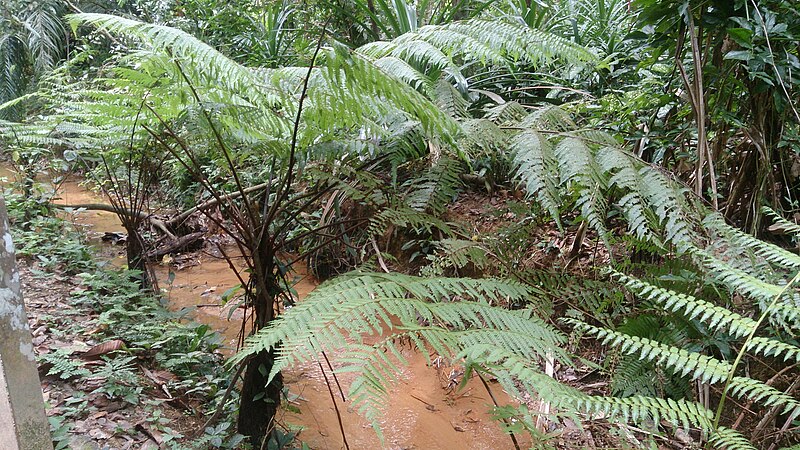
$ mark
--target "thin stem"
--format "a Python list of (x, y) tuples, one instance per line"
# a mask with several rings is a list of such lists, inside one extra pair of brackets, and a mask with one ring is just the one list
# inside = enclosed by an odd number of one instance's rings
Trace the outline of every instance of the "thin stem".
[(271, 223), (279, 211), (282, 200), (288, 196), (290, 191), (294, 176), (294, 167), (296, 163), (296, 157), (299, 129), (304, 103), (308, 94), (308, 85), (318, 56), (327, 33), (327, 27), (332, 17), (328, 17), (323, 27), (305, 77), (304, 78), (293, 129), (286, 175), (284, 182), (279, 185), (276, 194), (275, 202), (271, 206), (265, 221)]
[(346, 433), (343, 426), (343, 421), (334, 395), (333, 390), (329, 381), (326, 373), (320, 361), (317, 360), (318, 365), (323, 376), (327, 387), (329, 392), (330, 397), (334, 407), (344, 446), (346, 450), (349, 450), (349, 445), (346, 437)]
[(734, 378), (735, 372), (756, 332), (780, 299), (792, 286), (800, 280), (800, 270), (781, 290), (773, 299), (772, 301), (764, 310), (740, 349), (728, 375), (715, 415), (712, 429), (715, 430), (718, 428), (726, 398), (733, 378)]
[[(488, 384), (480, 372), (476, 372), (483, 385), (491, 399), (495, 407), (500, 407), (495, 397)], [(521, 450), (520, 446), (514, 434), (515, 433), (509, 433), (511, 439), (516, 450)], [(506, 418), (501, 419), (506, 425), (510, 426), (510, 424)]]

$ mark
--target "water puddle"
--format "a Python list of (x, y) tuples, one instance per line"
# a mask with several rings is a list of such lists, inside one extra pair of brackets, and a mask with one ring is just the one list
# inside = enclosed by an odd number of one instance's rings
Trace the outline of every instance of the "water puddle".
[[(424, 356), (407, 348), (403, 353), (409, 362), (401, 382), (390, 390), (389, 408), (381, 422), (384, 439), (382, 443), (368, 422), (356, 413), (349, 402), (338, 405), (350, 449), (490, 449), (513, 448), (509, 437), (501, 432), (487, 412), (492, 399), (479, 379), (471, 378), (463, 390), (452, 390), (452, 367), (431, 367)], [(188, 308), (193, 310), (193, 318), (221, 333), (230, 352), (235, 350), (243, 316), (241, 310), (223, 306), (222, 297), (226, 291), (239, 284), (227, 261), (209, 252), (195, 254), (196, 265), (180, 270), (165, 264), (153, 265), (171, 309), (178, 310)], [(309, 364), (284, 373), (285, 381), (291, 393), (298, 397), (293, 401), (300, 414), (284, 411), (278, 419), (282, 423), (304, 426), (299, 438), (315, 449), (340, 449), (344, 447), (337, 417), (325, 379), (319, 365)], [(86, 228), (91, 236), (96, 238), (107, 232), (124, 232), (115, 214), (101, 211), (79, 211), (65, 214), (77, 225)], [(109, 203), (100, 195), (90, 191), (76, 181), (68, 180), (60, 185), (58, 202), (65, 204), (92, 203)], [(301, 301), (317, 284), (297, 267), (296, 288)], [(116, 264), (125, 264), (123, 246), (101, 245), (101, 254)], [(500, 404), (513, 403), (496, 383), (489, 382), (492, 393)], [(342, 389), (346, 392), (352, 378), (339, 374)], [(341, 401), (327, 365), (325, 371), (333, 386), (333, 395)], [(328, 355), (336, 368), (335, 355)], [(241, 260), (233, 262), (241, 270)]]

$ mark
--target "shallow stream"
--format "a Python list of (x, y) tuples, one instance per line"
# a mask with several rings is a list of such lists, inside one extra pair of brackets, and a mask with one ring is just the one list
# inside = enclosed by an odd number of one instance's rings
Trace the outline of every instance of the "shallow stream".
[[(513, 448), (509, 437), (501, 432), (488, 413), (491, 398), (479, 379), (472, 378), (462, 390), (452, 390), (453, 380), (460, 380), (458, 368), (444, 365), (431, 367), (424, 356), (407, 348), (404, 353), (410, 364), (404, 371), (403, 381), (390, 390), (390, 406), (381, 423), (384, 439), (382, 443), (368, 422), (356, 413), (350, 403), (342, 404), (334, 384), (334, 394), (337, 398), (349, 449), (494, 449)], [(193, 320), (208, 324), (222, 335), (228, 352), (234, 352), (243, 314), (238, 310), (231, 312), (222, 305), (221, 295), (238, 283), (227, 262), (207, 252), (195, 256), (199, 264), (180, 270), (164, 264), (153, 266), (171, 309), (193, 308)], [(284, 379), (291, 393), (298, 397), (294, 402), (300, 414), (283, 411), (278, 419), (281, 423), (305, 426), (299, 438), (314, 449), (340, 449), (344, 447), (337, 417), (326, 381), (318, 365), (309, 364), (285, 372)], [(78, 226), (84, 228), (104, 258), (113, 264), (125, 265), (124, 247), (102, 243), (99, 238), (106, 232), (125, 232), (115, 214), (101, 211), (81, 211), (65, 215)], [(88, 190), (76, 181), (69, 180), (59, 187), (59, 202), (66, 204), (89, 203), (109, 203), (100, 195)], [(297, 281), (294, 287), (301, 300), (316, 287), (315, 281), (305, 274), (304, 267), (295, 267)], [(493, 395), (502, 405), (512, 402), (496, 383), (489, 382)], [(339, 381), (346, 392), (351, 380), (345, 375), (339, 375)], [(336, 368), (335, 355), (328, 355)]]

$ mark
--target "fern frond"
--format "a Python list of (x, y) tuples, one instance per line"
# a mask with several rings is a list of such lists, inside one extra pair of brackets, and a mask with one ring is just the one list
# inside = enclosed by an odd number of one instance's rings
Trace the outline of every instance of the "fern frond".
[(62, 58), (65, 48), (66, 30), (61, 20), (62, 12), (60, 2), (44, 2), (38, 2), (35, 8), (25, 20), (26, 27), (28, 31), (28, 47), (31, 53), (35, 69), (41, 73), (47, 71), (53, 70)]
[(464, 118), (469, 117), (468, 109), (469, 101), (465, 98), (463, 94), (444, 78), (440, 78), (436, 82), (432, 91), (431, 96), (435, 104), (444, 111), (453, 117)]
[(724, 427), (718, 427), (709, 437), (709, 443), (716, 448), (726, 450), (756, 450), (757, 447), (753, 446), (748, 439), (743, 436), (737, 431)]
[(784, 218), (779, 214), (770, 208), (764, 206), (762, 208), (762, 212), (773, 219), (773, 225), (769, 226), (771, 231), (778, 231), (796, 236), (800, 236), (800, 225), (789, 221)]
[(645, 338), (633, 336), (603, 328), (596, 327), (573, 319), (563, 319), (565, 323), (569, 324), (576, 329), (597, 337), (601, 343), (613, 346), (624, 354), (632, 355), (638, 354), (640, 358), (655, 362), (685, 376), (689, 375), (693, 379), (697, 379), (709, 383), (716, 383), (726, 379), (731, 368), (730, 364), (723, 362), (711, 357), (688, 351)]
[(461, 122), (462, 130), (465, 138), (462, 141), (462, 150), (466, 155), (472, 159), (476, 156), (501, 154), (506, 151), (508, 144), (508, 135), (500, 128), (490, 121), (485, 119), (466, 119)]
[(513, 163), (516, 169), (515, 176), (520, 179), (528, 195), (535, 196), (540, 203), (550, 214), (557, 224), (561, 228), (559, 204), (561, 204), (561, 196), (558, 187), (559, 181), (557, 177), (558, 162), (550, 142), (534, 131), (524, 131), (516, 136), (511, 142), (510, 149), (514, 156)]
[(627, 221), (629, 232), (635, 234), (639, 240), (661, 244), (660, 240), (653, 231), (658, 229), (658, 222), (653, 213), (649, 208), (649, 204), (644, 195), (645, 190), (643, 185), (642, 172), (636, 168), (630, 158), (615, 148), (609, 147), (602, 147), (598, 152), (597, 159), (603, 170), (608, 173), (613, 173), (609, 180), (609, 186), (615, 186), (624, 194), (617, 202)]
[(466, 61), (478, 61), (488, 65), (505, 65), (511, 60), (521, 60), (535, 66), (545, 64), (559, 58), (578, 63), (592, 61), (596, 57), (584, 48), (564, 38), (509, 21), (500, 20), (472, 19), (461, 22), (454, 22), (442, 25), (431, 25), (423, 26), (413, 33), (406, 33), (395, 40), (401, 43), (418, 40), (424, 40), (447, 53), (456, 55)]
[(748, 335), (755, 329), (756, 321), (733, 312), (723, 307), (715, 305), (695, 297), (659, 287), (643, 281), (612, 270), (612, 276), (621, 281), (623, 285), (643, 298), (660, 304), (665, 310), (682, 314), (688, 319), (695, 319), (707, 324), (711, 330), (719, 330), (726, 329), (730, 335), (736, 338), (740, 338)]
[(438, 217), (453, 200), (457, 189), (461, 184), (459, 176), (461, 172), (461, 165), (458, 161), (442, 158), (434, 165), (426, 170), (422, 176), (414, 178), (403, 184), (409, 191), (405, 196), (405, 202), (413, 211), (428, 212)]
[[(639, 359), (651, 361), (672, 370), (676, 373), (713, 384), (725, 381), (733, 367), (727, 362), (648, 339), (593, 326), (573, 319), (563, 319), (564, 322), (571, 325), (576, 329), (597, 337), (603, 344), (613, 346), (625, 355), (638, 355)], [(731, 394), (756, 401), (768, 406), (776, 405), (788, 410), (800, 406), (800, 402), (790, 396), (758, 380), (746, 377), (733, 377), (729, 386)], [(775, 341), (767, 339), (760, 339), (757, 344), (747, 346), (750, 348), (763, 347), (756, 351), (766, 354), (765, 349), (769, 348), (772, 352), (781, 351), (790, 352), (788, 348), (777, 346)], [(796, 356), (796, 350), (792, 350), (792, 354)]]
[(408, 207), (398, 207), (381, 211), (370, 219), (370, 223), (367, 228), (367, 234), (374, 236), (381, 236), (392, 226), (403, 228), (409, 228), (418, 233), (425, 232), (429, 234), (435, 229), (439, 230), (448, 236), (452, 236), (453, 232), (448, 224), (440, 219), (430, 214), (412, 209)]
[(747, 398), (757, 402), (766, 406), (784, 406), (783, 412), (786, 412), (800, 406), (800, 402), (791, 396), (768, 385), (758, 380), (747, 377), (735, 377), (731, 380), (729, 392), (741, 398)]
[(747, 344), (745, 349), (754, 353), (777, 358), (783, 357), (783, 361), (788, 361), (790, 358), (800, 363), (800, 347), (773, 339), (765, 337), (754, 336)]
[(732, 289), (740, 292), (756, 299), (765, 307), (769, 304), (774, 297), (780, 294), (781, 288), (778, 286), (756, 278), (742, 270), (731, 266), (702, 250), (695, 249), (694, 252), (700, 259), (705, 268), (721, 283)]
[(774, 265), (783, 269), (794, 269), (800, 267), (800, 256), (786, 250), (774, 244), (764, 241), (731, 226), (726, 224), (723, 218), (716, 214), (710, 214), (704, 221), (705, 226), (723, 235), (726, 239), (726, 244), (738, 247), (738, 250), (750, 252), (762, 259), (768, 261)]
[(565, 132), (569, 132), (578, 128), (570, 115), (563, 109), (557, 106), (549, 106), (537, 109), (529, 113), (519, 122), (519, 127), (546, 130), (555, 130)]
[(83, 13), (67, 16), (73, 28), (81, 23), (93, 25), (99, 29), (115, 34), (121, 34), (141, 39), (158, 48), (169, 49), (177, 60), (189, 61), (192, 65), (205, 67), (200, 73), (205, 77), (205, 85), (220, 84), (226, 87), (229, 91), (245, 93), (254, 102), (260, 102), (270, 106), (276, 105), (280, 97), (269, 87), (260, 82), (253, 72), (228, 58), (213, 48), (187, 33), (172, 27), (145, 23), (112, 15), (89, 13)]
[[(490, 306), (493, 302), (525, 299), (531, 294), (528, 288), (516, 282), (490, 279), (421, 278), (397, 274), (355, 274), (336, 278), (321, 285), (304, 300), (249, 340), (246, 348), (233, 358), (234, 362), (265, 349), (278, 346), (279, 356), (273, 368), (273, 374), (291, 364), (314, 360), (319, 351), (345, 349), (349, 370), (359, 374), (350, 391), (351, 397), (359, 400), (359, 409), (370, 417), (375, 418), (384, 402), (387, 383), (396, 377), (403, 359), (391, 337), (409, 337), (425, 355), (432, 349), (451, 357), (457, 349), (492, 344), (512, 349), (528, 358), (548, 354), (560, 358), (567, 356), (558, 348), (565, 338), (526, 310), (511, 311)], [(388, 329), (388, 337), (373, 345), (364, 345), (362, 335), (386, 334)]]
[(498, 125), (506, 125), (517, 124), (527, 116), (528, 112), (519, 103), (511, 101), (489, 108), (486, 112), (484, 118), (493, 122)]
[(575, 188), (578, 192), (578, 198), (575, 202), (582, 215), (591, 227), (595, 229), (608, 246), (608, 234), (605, 223), (608, 212), (608, 205), (605, 191), (608, 182), (603, 174), (599, 171), (592, 151), (583, 141), (568, 137), (557, 144), (554, 151), (559, 164), (559, 175), (563, 183), (569, 185), (577, 184), (581, 186)]
[(445, 269), (451, 268), (458, 270), (463, 268), (469, 264), (472, 264), (479, 269), (486, 268), (489, 264), (489, 259), (486, 251), (479, 243), (469, 240), (447, 238), (435, 242), (436, 252), (432, 255), (426, 256), (431, 263), (431, 265), (423, 269), (426, 274), (436, 276), (440, 276), (444, 274)]
[(373, 64), (378, 68), (402, 80), (413, 87), (413, 88), (422, 92), (430, 92), (432, 83), (430, 78), (413, 67), (406, 62), (398, 58), (391, 56), (387, 56), (373, 61)]
[(645, 396), (620, 397), (592, 396), (560, 383), (543, 373), (532, 365), (529, 358), (522, 357), (502, 348), (487, 345), (470, 347), (459, 354), (469, 361), (478, 361), (488, 367), (507, 392), (518, 395), (520, 386), (527, 392), (536, 392), (539, 397), (567, 415), (571, 411), (580, 411), (592, 416), (625, 421), (640, 422), (648, 419), (658, 421), (664, 418), (675, 424), (682, 424), (684, 428), (697, 427), (709, 431), (712, 427), (713, 413), (696, 403), (683, 400), (662, 399)]

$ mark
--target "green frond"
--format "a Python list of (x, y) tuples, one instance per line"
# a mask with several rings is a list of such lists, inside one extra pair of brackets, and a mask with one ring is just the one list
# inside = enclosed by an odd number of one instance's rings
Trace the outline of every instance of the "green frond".
[[(349, 391), (360, 411), (375, 423), (386, 398), (386, 388), (396, 376), (405, 360), (393, 340), (408, 337), (426, 355), (432, 350), (448, 357), (461, 356), (464, 349), (493, 345), (518, 353), (528, 359), (548, 355), (561, 359), (567, 357), (559, 347), (565, 340), (561, 334), (526, 310), (511, 311), (491, 306), (493, 302), (525, 299), (530, 296), (529, 288), (516, 282), (492, 279), (423, 278), (397, 274), (356, 274), (339, 277), (321, 285), (304, 300), (248, 340), (247, 346), (232, 359), (232, 364), (267, 348), (277, 348), (279, 354), (271, 375), (292, 364), (315, 360), (320, 351), (344, 351), (345, 370), (358, 374)], [(375, 344), (364, 344), (364, 335), (387, 335)]]
[(372, 64), (368, 59), (341, 46), (337, 46), (326, 54), (327, 77), (332, 86), (342, 86), (347, 89), (334, 89), (332, 93), (339, 94), (342, 102), (353, 99), (348, 97), (352, 91), (370, 95), (377, 101), (390, 103), (400, 110), (408, 113), (421, 122), (423, 128), (430, 137), (437, 137), (449, 145), (453, 145), (459, 132), (458, 123), (421, 94), (391, 74)]
[(458, 69), (449, 56), (436, 47), (425, 41), (417, 40), (404, 42), (399, 40), (389, 42), (383, 41), (372, 42), (358, 48), (356, 52), (377, 60), (382, 58), (389, 57), (400, 59), (418, 70), (423, 69), (422, 71), (428, 79), (434, 79), (443, 73), (450, 73), (459, 74), (459, 80), (463, 80)]
[(450, 82), (443, 78), (439, 78), (436, 82), (431, 92), (431, 96), (435, 104), (444, 111), (448, 113), (451, 117), (464, 118), (469, 117), (468, 109), (469, 103), (462, 93), (457, 90)]
[(603, 240), (608, 244), (607, 231), (605, 223), (608, 212), (608, 204), (605, 192), (608, 182), (604, 174), (599, 171), (593, 152), (584, 142), (578, 139), (567, 137), (559, 142), (554, 149), (554, 153), (559, 164), (559, 175), (563, 183), (578, 191), (578, 198), (575, 203), (582, 215), (591, 227), (595, 229)]
[(746, 377), (734, 377), (729, 386), (729, 393), (738, 397), (750, 399), (765, 406), (784, 406), (783, 411), (785, 413), (800, 406), (800, 403), (795, 398), (764, 383), (758, 380)]
[(409, 207), (398, 207), (381, 211), (370, 219), (370, 223), (367, 228), (367, 234), (374, 236), (381, 236), (389, 230), (392, 226), (402, 228), (409, 228), (419, 233), (424, 232), (430, 234), (434, 229), (438, 230), (451, 237), (453, 233), (449, 225), (440, 219), (432, 215), (425, 212), (412, 209)]
[(431, 167), (426, 170), (424, 174), (408, 181), (404, 186), (408, 191), (404, 199), (406, 205), (413, 210), (421, 212), (428, 212), (435, 216), (442, 215), (447, 205), (453, 201), (457, 188), (462, 184), (459, 177), (462, 167), (460, 162), (446, 158), (442, 158)]
[(658, 395), (654, 378), (654, 366), (652, 362), (640, 359), (634, 356), (627, 356), (622, 358), (616, 366), (611, 379), (610, 387), (612, 395), (623, 397), (628, 397), (636, 395), (644, 395), (654, 397)]
[(753, 254), (757, 257), (762, 259), (768, 261), (778, 267), (791, 270), (800, 267), (800, 256), (786, 250), (774, 244), (764, 241), (731, 226), (726, 224), (723, 218), (716, 214), (710, 214), (703, 223), (707, 228), (712, 229), (724, 236), (728, 245), (736, 246), (741, 251), (745, 251)]
[(627, 221), (629, 233), (636, 235), (640, 240), (661, 245), (661, 241), (653, 231), (659, 229), (659, 223), (649, 206), (648, 200), (644, 196), (645, 189), (643, 185), (642, 170), (636, 168), (632, 160), (617, 149), (605, 146), (598, 151), (597, 159), (599, 164), (606, 173), (613, 174), (609, 179), (609, 185), (620, 190), (624, 194), (617, 202)]
[(559, 182), (557, 175), (558, 163), (551, 143), (534, 131), (525, 131), (513, 137), (510, 147), (513, 157), (513, 163), (515, 167), (515, 175), (522, 183), (528, 195), (534, 196), (539, 202), (550, 214), (557, 224), (562, 229), (559, 207), (562, 201), (560, 192), (558, 188)]
[(674, 182), (661, 172), (656, 169), (649, 167), (641, 171), (643, 194), (664, 229), (664, 236), (665, 240), (674, 244), (680, 252), (685, 252), (697, 239), (695, 228), (696, 226), (692, 221), (689, 213), (691, 209), (684, 197), (685, 189)]
[(487, 65), (505, 65), (511, 60), (516, 61), (520, 60), (535, 66), (546, 64), (556, 59), (563, 59), (575, 63), (592, 61), (596, 58), (586, 49), (564, 38), (516, 23), (499, 19), (492, 20), (482, 19), (472, 19), (461, 22), (454, 22), (442, 25), (429, 25), (419, 28), (416, 32), (404, 34), (394, 41), (401, 43), (422, 40), (429, 43), (447, 53), (458, 57), (466, 61), (478, 61)]
[(689, 376), (707, 383), (715, 383), (725, 380), (732, 367), (727, 363), (708, 356), (667, 345), (645, 338), (633, 336), (603, 328), (596, 327), (573, 319), (563, 319), (565, 323), (569, 324), (578, 330), (594, 336), (603, 344), (612, 346), (624, 354), (631, 355), (639, 355), (640, 359), (652, 361), (662, 366), (673, 370), (683, 376)]
[(712, 428), (713, 413), (696, 403), (683, 400), (662, 399), (645, 396), (617, 397), (588, 395), (578, 390), (562, 384), (541, 372), (529, 358), (523, 357), (498, 346), (474, 346), (464, 350), (460, 355), (468, 361), (478, 361), (491, 370), (505, 390), (515, 395), (519, 395), (521, 387), (524, 391), (537, 393), (538, 397), (547, 402), (563, 414), (568, 414), (572, 411), (579, 411), (588, 415), (625, 421), (641, 422), (647, 419), (658, 421), (662, 418), (686, 428), (697, 427), (707, 431)]
[(489, 120), (485, 119), (466, 119), (461, 122), (461, 125), (464, 137), (461, 144), (462, 151), (473, 160), (476, 156), (502, 154), (508, 147), (509, 141), (509, 137), (507, 133)]
[(773, 339), (765, 337), (754, 336), (747, 344), (745, 348), (748, 351), (766, 356), (770, 356), (787, 361), (791, 359), (800, 362), (800, 347)]
[(44, 2), (38, 2), (37, 7), (26, 17), (25, 21), (28, 32), (28, 47), (31, 53), (35, 70), (41, 73), (54, 69), (63, 56), (66, 45), (67, 31), (61, 20), (62, 12), (62, 4), (58, 2)]
[(280, 96), (263, 84), (253, 72), (228, 58), (218, 51), (189, 34), (178, 29), (166, 26), (145, 23), (112, 15), (89, 13), (83, 13), (67, 16), (74, 29), (80, 24), (89, 24), (109, 33), (130, 36), (146, 41), (158, 49), (169, 50), (177, 62), (186, 62), (195, 67), (203, 67), (196, 72), (204, 77), (205, 85), (222, 84), (228, 91), (241, 93), (253, 102), (275, 105)]
[(754, 450), (757, 448), (751, 444), (750, 441), (743, 436), (737, 431), (724, 427), (718, 427), (709, 437), (709, 443), (713, 445), (715, 448), (723, 450)]
[(535, 110), (527, 114), (518, 124), (521, 127), (542, 130), (553, 130), (567, 132), (576, 130), (577, 126), (568, 112), (557, 106), (546, 106)]
[(440, 276), (444, 274), (446, 269), (453, 269), (457, 270), (462, 269), (469, 264), (473, 264), (477, 269), (485, 269), (489, 264), (489, 259), (486, 250), (476, 241), (447, 238), (435, 242), (436, 251), (427, 257), (431, 264), (423, 269), (426, 274), (434, 276)]
[[(22, 95), (27, 85), (28, 80), (24, 73), (26, 67), (28, 67), (29, 62), (27, 57), (28, 53), (26, 43), (21, 40), (19, 36), (9, 33), (10, 34), (0, 35), (0, 102), (4, 103)], [(3, 114), (0, 118), (14, 118), (16, 111), (12, 109), (3, 112)]]
[(689, 319), (695, 319), (708, 325), (711, 330), (721, 330), (726, 329), (730, 335), (736, 338), (740, 338), (748, 335), (755, 329), (756, 321), (733, 312), (723, 307), (715, 305), (695, 297), (659, 287), (643, 281), (612, 270), (612, 276), (622, 282), (624, 286), (643, 298), (661, 305), (667, 311), (679, 313)]
[(528, 115), (528, 111), (517, 102), (512, 101), (510, 102), (506, 102), (492, 107), (487, 110), (484, 118), (498, 125), (516, 125)]
[[(593, 326), (573, 319), (563, 319), (563, 321), (578, 330), (596, 337), (602, 343), (618, 349), (622, 354), (636, 356), (640, 359), (653, 362), (683, 376), (689, 376), (702, 382), (714, 384), (724, 382), (733, 368), (729, 363), (704, 355), (661, 343), (653, 340)], [(768, 406), (783, 406), (786, 411), (800, 406), (799, 402), (791, 396), (776, 389), (761, 381), (746, 377), (733, 377), (729, 386), (732, 395), (752, 400)], [(796, 357), (798, 349), (767, 338), (755, 339), (746, 349), (767, 355), (776, 355), (786, 353)]]
[(386, 56), (373, 61), (373, 64), (380, 69), (395, 76), (413, 87), (413, 88), (422, 92), (428, 92), (431, 88), (431, 80), (424, 74), (420, 72), (406, 62), (398, 58), (391, 56)]
[(775, 211), (765, 206), (762, 208), (762, 212), (773, 220), (773, 224), (768, 228), (772, 231), (782, 232), (787, 234), (791, 234), (796, 236), (800, 236), (800, 226), (793, 222), (788, 221)]
[(514, 155), (515, 174), (530, 196), (534, 197), (554, 218), (559, 215), (556, 205), (562, 205), (561, 198), (571, 194), (575, 200), (574, 206), (608, 245), (606, 221), (612, 206), (620, 211), (626, 220), (629, 232), (640, 242), (659, 248), (672, 243), (681, 254), (700, 241), (700, 224), (695, 219), (701, 209), (687, 200), (685, 188), (660, 171), (625, 151), (614, 137), (604, 132), (579, 129), (566, 111), (556, 105), (532, 111), (516, 125), (524, 130), (512, 138), (511, 149)]
[(692, 251), (697, 255), (704, 266), (717, 281), (731, 289), (756, 299), (765, 307), (769, 304), (774, 297), (780, 294), (781, 287), (759, 279), (747, 273), (743, 270), (733, 267), (719, 259), (702, 250), (696, 249)]

